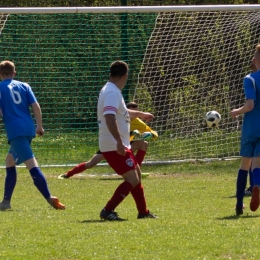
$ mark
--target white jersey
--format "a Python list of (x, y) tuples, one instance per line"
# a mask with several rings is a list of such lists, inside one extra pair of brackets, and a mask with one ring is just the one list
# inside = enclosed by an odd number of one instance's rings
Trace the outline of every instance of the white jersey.
[(99, 148), (101, 152), (113, 151), (117, 151), (117, 143), (115, 139), (108, 129), (104, 115), (111, 114), (115, 115), (120, 135), (122, 139), (124, 146), (130, 149), (130, 140), (129, 136), (130, 130), (130, 118), (120, 89), (114, 84), (108, 81), (101, 90), (99, 94), (98, 105), (98, 110), (97, 112), (99, 128)]

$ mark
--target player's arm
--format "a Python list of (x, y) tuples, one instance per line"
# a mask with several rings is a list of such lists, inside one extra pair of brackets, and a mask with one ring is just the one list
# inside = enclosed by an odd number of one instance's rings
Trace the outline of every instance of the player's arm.
[(239, 115), (244, 114), (254, 109), (254, 103), (256, 99), (256, 93), (254, 83), (249, 77), (245, 77), (243, 83), (246, 100), (245, 104), (241, 107), (236, 109), (234, 109), (230, 112), (230, 116), (234, 118), (235, 118)]
[(154, 118), (153, 114), (146, 112), (145, 112), (134, 110), (127, 109), (131, 120), (138, 117), (139, 118), (140, 118), (148, 122), (152, 121), (153, 117)]
[[(157, 132), (153, 130), (144, 122), (140, 119), (138, 118), (136, 118), (131, 121), (131, 129), (135, 129), (139, 131), (141, 134), (146, 133), (143, 135), (148, 137), (146, 138), (143, 139), (150, 139), (154, 140), (158, 138), (158, 136)], [(150, 134), (150, 137), (147, 133), (148, 132), (152, 134), (152, 137)]]
[(151, 131), (151, 132), (153, 136), (153, 137), (150, 139), (155, 140), (158, 138), (158, 133), (156, 131), (152, 130)]
[(106, 114), (104, 115), (106, 122), (107, 126), (110, 132), (117, 142), (117, 150), (118, 154), (123, 155), (125, 155), (125, 147), (122, 141), (119, 131), (116, 119), (114, 114)]
[(36, 134), (40, 135), (41, 137), (44, 133), (44, 130), (42, 124), (42, 114), (40, 106), (37, 102), (35, 102), (31, 104), (34, 115), (36, 122)]
[(231, 117), (235, 118), (239, 115), (244, 114), (252, 110), (253, 110), (254, 106), (254, 100), (252, 99), (248, 99), (244, 105), (244, 106), (241, 107), (237, 109), (233, 109), (230, 113)]

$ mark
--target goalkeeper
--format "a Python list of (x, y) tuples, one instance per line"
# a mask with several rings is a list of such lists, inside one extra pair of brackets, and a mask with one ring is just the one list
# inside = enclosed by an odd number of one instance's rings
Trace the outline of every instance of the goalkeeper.
[[(148, 148), (148, 144), (147, 140), (154, 140), (158, 138), (157, 132), (153, 130), (144, 122), (140, 118), (136, 118), (131, 120), (130, 129), (130, 140), (131, 148), (133, 152), (137, 151), (135, 156), (139, 165), (141, 166), (145, 156)], [(83, 162), (77, 165), (66, 173), (58, 176), (59, 179), (66, 179), (71, 177), (95, 166), (103, 160), (105, 160), (101, 152), (97, 150), (97, 153), (87, 162)], [(138, 104), (134, 102), (131, 102), (126, 105), (128, 109), (133, 110), (138, 110)], [(142, 139), (133, 140), (138, 137)]]

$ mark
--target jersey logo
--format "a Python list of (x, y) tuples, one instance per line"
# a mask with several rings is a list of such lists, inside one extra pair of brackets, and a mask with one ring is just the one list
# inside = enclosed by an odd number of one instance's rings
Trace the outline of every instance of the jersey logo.
[(132, 159), (130, 158), (129, 157), (126, 161), (126, 163), (129, 167), (133, 167), (134, 163)]

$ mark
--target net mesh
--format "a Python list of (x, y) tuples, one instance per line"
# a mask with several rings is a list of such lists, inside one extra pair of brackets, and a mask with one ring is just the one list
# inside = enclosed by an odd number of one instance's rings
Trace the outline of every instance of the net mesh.
[[(32, 87), (42, 108), (44, 128), (46, 132), (44, 138), (36, 138), (33, 142), (33, 149), (40, 165), (70, 165), (89, 159), (98, 149), (96, 106), (99, 91), (108, 78), (110, 63), (119, 58), (129, 63), (130, 70), (128, 83), (123, 92), (126, 101), (137, 101), (141, 109), (155, 114), (155, 120), (149, 125), (160, 134), (158, 140), (151, 141), (145, 161), (161, 163), (187, 160), (238, 156), (242, 117), (237, 121), (231, 120), (228, 113), (231, 109), (242, 105), (244, 101), (242, 82), (244, 76), (250, 72), (249, 65), (255, 46), (259, 41), (260, 12), (179, 12), (172, 13), (94, 14), (25, 14), (9, 15), (8, 20), (1, 24), (0, 52), (1, 60), (8, 59), (13, 61), (16, 65), (17, 74), (16, 79), (28, 82)], [(210, 110), (217, 110), (223, 118), (218, 129), (210, 129), (205, 126), (205, 113)], [(0, 164), (4, 162), (4, 158), (8, 147), (2, 124), (0, 131), (1, 145)]]
[[(143, 110), (153, 111), (156, 117), (151, 126), (160, 132), (160, 142), (151, 142), (149, 147), (150, 151), (163, 151), (152, 155), (151, 160), (165, 161), (232, 157), (239, 155), (239, 151), (242, 117), (236, 121), (230, 118), (229, 113), (232, 109), (242, 106), (245, 102), (242, 84), (244, 76), (250, 72), (249, 66), (256, 45), (259, 41), (259, 23), (260, 19), (259, 12), (193, 12), (189, 13), (164, 13), (158, 14), (155, 27), (150, 38), (140, 72), (134, 98)], [(221, 114), (222, 120), (218, 129), (211, 129), (205, 126), (205, 116), (207, 112), (215, 109)]]
[[(27, 82), (31, 85), (42, 108), (45, 133), (44, 138), (36, 138), (32, 144), (36, 157), (41, 165), (59, 165), (74, 164), (89, 159), (98, 149), (98, 128), (96, 114), (97, 99), (99, 91), (109, 78), (109, 67), (112, 61), (122, 59), (127, 61), (131, 69), (131, 74), (124, 93), (126, 100), (136, 82), (137, 76), (154, 23), (156, 14), (134, 14), (130, 15), (118, 14), (43, 14), (39, 15), (33, 14), (19, 14), (17, 15), (10, 15), (2, 31), (2, 36), (0, 40), (0, 52), (1, 60), (7, 59), (15, 62), (17, 74), (16, 79)], [(1, 146), (0, 163), (4, 163), (4, 158), (8, 147), (3, 126), (0, 128), (3, 146)]]

